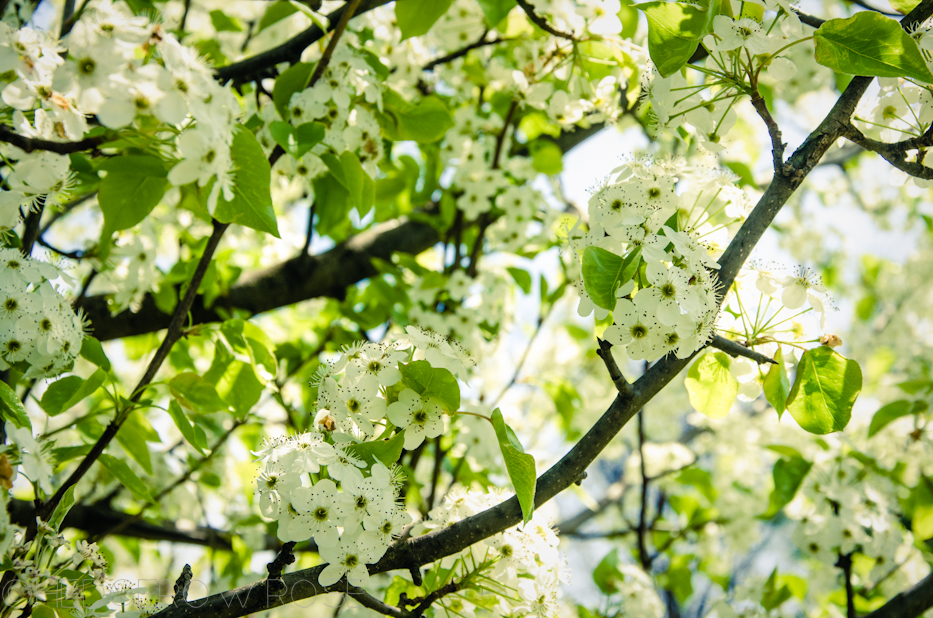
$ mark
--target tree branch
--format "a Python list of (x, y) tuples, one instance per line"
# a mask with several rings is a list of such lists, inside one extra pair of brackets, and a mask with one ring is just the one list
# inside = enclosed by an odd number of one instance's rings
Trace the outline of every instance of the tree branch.
[(70, 154), (93, 149), (113, 139), (113, 135), (109, 133), (87, 138), (73, 142), (59, 142), (22, 136), (5, 125), (0, 125), (0, 142), (8, 143), (19, 148), (27, 153), (39, 150), (62, 154)]
[[(322, 38), (326, 33), (317, 26), (313, 25), (283, 44), (245, 59), (217, 69), (215, 73), (216, 78), (223, 83), (232, 80), (235, 86), (263, 76), (268, 71), (278, 64), (286, 62), (293, 64), (299, 61), (304, 50), (309, 46)], [(354, 13), (358, 15), (383, 5), (388, 4), (390, 0), (364, 0)], [(348, 3), (326, 16), (330, 24), (338, 23), (347, 7)]]
[(884, 605), (862, 618), (914, 618), (921, 615), (933, 606), (933, 572), (911, 588), (894, 596)]
[(748, 358), (760, 364), (776, 363), (776, 361), (737, 342), (725, 338), (719, 335), (714, 335), (708, 346), (718, 349), (734, 357), (739, 356)]
[(933, 179), (933, 170), (919, 162), (907, 161), (907, 151), (916, 150), (933, 146), (933, 125), (921, 136), (908, 139), (900, 142), (888, 143), (874, 140), (866, 136), (849, 122), (845, 128), (844, 135), (848, 140), (865, 149), (878, 154), (896, 168), (912, 176), (928, 180)]
[(526, 0), (516, 0), (517, 4), (526, 14), (530, 21), (536, 25), (542, 30), (557, 37), (576, 42), (577, 40), (573, 35), (559, 31), (553, 27), (542, 17), (536, 14), (533, 6)]
[(612, 345), (608, 342), (601, 339), (597, 339), (598, 345), (597, 354), (603, 361), (608, 371), (610, 378), (621, 396), (627, 397), (631, 395), (631, 386), (622, 374), (611, 352)]
[(785, 145), (782, 140), (782, 134), (776, 122), (768, 109), (765, 101), (758, 92), (756, 87), (751, 99), (752, 104), (755, 109), (764, 122), (768, 130), (772, 145), (773, 167), (776, 174), (782, 169)]
[(511, 40), (497, 37), (491, 40), (485, 40), (489, 32), (487, 29), (477, 41), (460, 49), (431, 61), (422, 67), (424, 71), (433, 71), (437, 66), (451, 62), (459, 58), (466, 56), (470, 51), (488, 46), (494, 45)]

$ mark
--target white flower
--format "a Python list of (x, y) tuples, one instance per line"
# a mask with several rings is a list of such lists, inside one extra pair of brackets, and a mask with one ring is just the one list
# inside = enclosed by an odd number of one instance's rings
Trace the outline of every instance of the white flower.
[(377, 561), (384, 553), (386, 549), (374, 545), (361, 538), (362, 529), (358, 528), (352, 531), (345, 531), (339, 541), (332, 545), (323, 545), (319, 547), (320, 557), (328, 563), (319, 576), (318, 581), (322, 586), (329, 586), (336, 583), (345, 576), (350, 584), (357, 586), (365, 586), (369, 580), (369, 575), (366, 565)]
[(412, 450), (418, 447), (426, 438), (434, 438), (443, 433), (444, 427), (442, 416), (443, 410), (441, 404), (432, 398), (424, 399), (412, 389), (405, 389), (399, 396), (399, 400), (388, 406), (388, 419), (398, 427), (405, 429), (405, 441), (404, 446), (406, 450)]

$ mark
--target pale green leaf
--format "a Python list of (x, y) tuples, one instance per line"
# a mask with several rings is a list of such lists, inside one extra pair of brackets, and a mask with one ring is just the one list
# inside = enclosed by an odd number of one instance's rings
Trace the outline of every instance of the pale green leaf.
[(706, 354), (697, 360), (691, 367), (685, 382), (691, 404), (696, 409), (712, 419), (722, 418), (728, 414), (738, 393), (738, 383), (729, 370), (731, 361), (728, 355), (722, 352)]
[(776, 410), (780, 419), (786, 408), (786, 401), (791, 387), (787, 374), (783, 354), (779, 345), (774, 358), (777, 362), (773, 364), (772, 363), (764, 380), (763, 387), (764, 393), (767, 400)]
[(843, 357), (828, 347), (823, 346), (804, 352), (797, 368), (797, 374), (787, 400), (787, 409), (802, 428), (814, 434), (825, 434), (844, 429), (850, 418), (852, 408), (862, 386), (862, 375), (858, 363)]
[(0, 379), (0, 413), (5, 421), (11, 421), (18, 428), (31, 428), (31, 424), (25, 409), (13, 389)]
[(104, 218), (104, 234), (109, 237), (110, 233), (131, 228), (143, 220), (160, 201), (169, 185), (166, 168), (161, 159), (146, 155), (123, 155), (105, 161), (98, 169), (108, 172), (101, 182), (98, 197), (98, 202)]
[(428, 361), (422, 360), (399, 365), (403, 383), (423, 397), (432, 397), (438, 400), (449, 413), (459, 410), (460, 404), (460, 391), (459, 384), (451, 372), (444, 368), (433, 368)]
[(171, 393), (178, 401), (182, 405), (198, 412), (207, 413), (226, 409), (227, 405), (220, 397), (214, 387), (197, 374), (190, 372), (186, 372), (177, 375), (168, 381), (168, 385)]
[(395, 4), (395, 12), (397, 24), (402, 36), (402, 40), (427, 33), (439, 18), (445, 14), (452, 4), (454, 0), (397, 0)]
[(190, 422), (179, 404), (174, 399), (169, 402), (168, 412), (179, 430), (186, 441), (203, 455), (207, 445), (202, 441), (203, 433), (199, 435), (195, 432), (195, 428)]
[(711, 16), (707, 11), (693, 4), (674, 2), (654, 1), (633, 5), (645, 13), (649, 25), (648, 39), (649, 55), (661, 75), (667, 77), (681, 69), (696, 51), (700, 41), (708, 31), (708, 23)]
[(617, 303), (616, 291), (629, 281), (637, 271), (640, 260), (640, 247), (631, 252), (624, 258), (604, 249), (589, 245), (584, 251), (582, 263), (582, 274), (585, 288), (590, 297), (597, 306), (612, 311)]
[(369, 463), (373, 463), (378, 460), (388, 467), (395, 465), (402, 453), (404, 442), (404, 431), (400, 431), (391, 438), (383, 440), (375, 440), (351, 445), (347, 448), (361, 459)]

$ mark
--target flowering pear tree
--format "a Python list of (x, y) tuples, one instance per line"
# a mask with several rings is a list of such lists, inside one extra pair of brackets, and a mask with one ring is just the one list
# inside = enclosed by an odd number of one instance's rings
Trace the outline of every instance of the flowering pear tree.
[[(689, 617), (917, 617), (933, 608), (933, 411), (933, 159), (933, 0), (826, 1), (795, 6), (784, 0), (651, 0), (242, 0), (0, 0), (0, 582), (0, 618), (235, 617), (271, 610), (277, 615)], [(580, 201), (566, 184), (574, 148), (594, 168), (616, 161)], [(614, 149), (579, 146), (596, 134), (616, 136)]]

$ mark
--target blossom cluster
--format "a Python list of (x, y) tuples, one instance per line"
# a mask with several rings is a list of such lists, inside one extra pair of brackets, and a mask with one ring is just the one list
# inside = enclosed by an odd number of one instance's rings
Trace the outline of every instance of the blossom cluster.
[[(719, 267), (711, 252), (725, 244), (729, 234), (729, 226), (743, 219), (748, 209), (748, 197), (735, 186), (731, 175), (703, 168), (690, 169), (683, 161), (675, 159), (655, 161), (646, 159), (632, 161), (619, 168), (613, 181), (597, 191), (590, 200), (588, 229), (584, 232), (580, 222), (569, 233), (569, 242), (576, 255), (582, 255), (587, 247), (598, 247), (620, 256), (632, 256), (640, 265), (635, 277), (616, 289), (616, 304), (611, 312), (615, 324), (606, 330), (603, 337), (612, 344), (624, 347), (631, 358), (653, 360), (672, 352), (684, 359), (703, 345), (711, 336), (718, 305), (717, 279), (713, 273)], [(582, 280), (578, 286), (581, 295), (580, 314), (587, 315), (595, 309), (599, 318), (606, 317), (607, 311), (594, 305)], [(678, 193), (674, 187), (683, 179), (690, 187)]]
[(781, 83), (795, 76), (800, 58), (796, 51), (798, 44), (809, 40), (798, 17), (786, 0), (763, 0), (749, 3), (742, 15), (735, 17), (720, 15), (713, 18), (712, 33), (704, 38), (703, 45), (709, 53), (699, 77), (678, 72), (663, 78), (654, 66), (645, 76), (642, 87), (644, 99), (651, 104), (651, 114), (659, 126), (667, 128), (678, 118), (677, 126), (691, 132), (703, 148), (712, 153), (724, 151), (723, 139), (737, 122), (736, 103), (749, 92), (756, 92), (758, 81), (763, 74)]
[[(95, 116), (100, 124), (110, 129), (122, 129), (147, 117), (177, 136), (179, 159), (168, 175), (171, 183), (179, 187), (196, 181), (201, 188), (214, 181), (206, 204), (212, 213), (221, 194), (231, 200), (233, 163), (230, 151), (235, 123), (241, 111), (232, 90), (219, 84), (197, 52), (145, 17), (133, 16), (125, 6), (105, 0), (88, 9), (61, 43), (44, 32), (27, 27), (16, 30), (0, 25), (0, 71), (16, 76), (0, 93), (3, 103), (13, 110), (13, 126), (21, 136), (56, 141), (77, 141), (88, 131), (88, 116)], [(66, 200), (72, 176), (66, 156), (40, 152), (27, 154), (8, 146), (5, 155), (18, 161), (10, 193), (4, 195), (0, 227), (10, 228), (11, 203), (32, 208), (40, 197), (53, 206)]]
[(64, 275), (54, 264), (23, 256), (17, 249), (0, 248), (0, 334), (0, 371), (12, 366), (23, 367), (25, 378), (42, 378), (56, 376), (71, 367), (80, 350), (86, 326), (81, 312), (76, 313), (62, 295), (51, 283)]
[[(455, 607), (457, 615), (470, 615), (479, 607), (486, 607), (501, 615), (530, 615), (551, 617), (561, 615), (558, 603), (558, 591), (560, 583), (569, 583), (569, 569), (558, 551), (559, 539), (551, 524), (536, 510), (528, 524), (519, 524), (481, 541), (458, 553), (444, 558), (440, 563), (441, 568), (454, 570), (464, 581), (471, 581), (478, 570), (488, 578), (485, 586), (472, 587), (454, 597), (446, 597), (438, 601), (439, 605), (452, 612), (451, 606)], [(417, 536), (438, 528), (446, 527), (473, 515), (495, 506), (509, 496), (503, 492), (483, 492), (456, 486), (445, 497), (442, 504), (430, 511), (429, 519), (416, 525), (412, 530), (412, 535)]]

